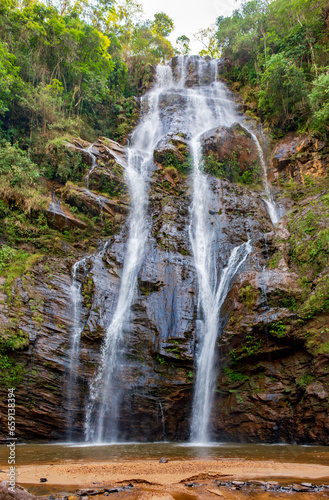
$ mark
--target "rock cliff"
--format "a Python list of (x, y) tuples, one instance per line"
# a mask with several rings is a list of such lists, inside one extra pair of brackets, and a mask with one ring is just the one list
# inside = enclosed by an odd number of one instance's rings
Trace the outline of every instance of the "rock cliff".
[[(209, 221), (217, 232), (218, 276), (226, 264), (233, 247), (251, 239), (254, 252), (232, 286), (222, 309), (217, 346), (217, 368), (216, 395), (211, 421), (215, 438), (242, 441), (288, 442), (329, 444), (328, 394), (329, 390), (329, 296), (328, 239), (329, 199), (326, 176), (328, 172), (328, 148), (310, 137), (289, 137), (275, 145), (271, 161), (271, 179), (277, 186), (277, 198), (285, 207), (287, 213), (273, 229), (256, 177), (259, 173), (257, 150), (249, 134), (236, 124), (229, 128), (212, 130), (202, 137), (205, 165), (210, 177)], [(26, 241), (21, 248), (33, 254), (20, 265), (5, 269), (1, 278), (0, 301), (1, 347), (4, 360), (1, 375), (1, 414), (5, 415), (7, 386), (16, 386), (17, 412), (17, 436), (22, 439), (64, 439), (68, 420), (66, 393), (68, 378), (68, 347), (74, 319), (72, 305), (72, 265), (86, 256), (85, 264), (77, 274), (82, 296), (81, 314), (82, 330), (77, 392), (74, 398), (74, 438), (82, 440), (84, 409), (89, 384), (99, 364), (101, 344), (115, 310), (127, 236), (128, 196), (123, 173), (124, 149), (101, 137), (92, 150), (98, 162), (92, 170), (87, 145), (78, 141), (69, 148), (83, 149), (89, 186), (69, 183), (53, 187), (55, 197), (46, 217), (53, 233)], [(150, 229), (145, 256), (138, 278), (138, 288), (125, 338), (125, 360), (120, 377), (124, 396), (120, 412), (119, 429), (123, 440), (187, 440), (189, 436), (195, 365), (198, 288), (189, 237), (191, 186), (187, 130), (179, 130), (179, 119), (176, 133), (170, 134), (158, 144), (154, 154), (154, 169), (150, 184), (148, 218)], [(190, 64), (187, 85), (196, 85), (195, 68)], [(170, 108), (180, 106), (178, 101), (167, 103), (168, 120), (172, 120)], [(6, 438), (6, 421), (1, 416), (1, 437)]]

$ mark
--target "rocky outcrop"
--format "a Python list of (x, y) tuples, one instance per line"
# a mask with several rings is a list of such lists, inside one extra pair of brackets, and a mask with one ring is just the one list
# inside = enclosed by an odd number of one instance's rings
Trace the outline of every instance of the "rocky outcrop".
[(258, 154), (257, 147), (249, 131), (238, 123), (234, 123), (231, 127), (220, 127), (207, 131), (201, 138), (204, 155), (209, 156), (211, 153), (220, 163), (230, 162), (234, 162), (238, 164), (243, 171), (244, 171), (253, 166), (254, 162), (258, 162)]
[(14, 490), (9, 489), (9, 484), (8, 486), (7, 481), (4, 481), (0, 483), (0, 500), (46, 500), (47, 497), (42, 496), (36, 496), (28, 492), (27, 490), (20, 486), (16, 484)]
[(222, 126), (208, 131), (201, 137), (201, 141), (205, 164), (205, 170), (212, 175), (228, 179), (232, 182), (237, 182), (246, 181), (245, 183), (259, 182), (260, 174), (259, 156), (256, 144), (250, 132), (244, 127), (238, 123), (234, 123), (231, 127), (226, 127)]
[(189, 148), (187, 139), (186, 134), (179, 133), (177, 134), (169, 134), (163, 137), (158, 143), (154, 151), (154, 160), (159, 163), (166, 167), (174, 167), (180, 171), (187, 173), (189, 170), (190, 163), (188, 158)]
[(59, 200), (51, 202), (51, 203), (46, 211), (46, 217), (49, 225), (61, 231), (66, 230), (78, 228), (79, 229), (86, 229), (87, 224), (71, 214), (68, 210), (63, 209)]
[[(260, 193), (213, 177), (208, 205), (209, 219), (217, 235), (218, 261), (218, 275), (226, 263), (233, 247), (251, 238), (253, 250), (247, 264), (233, 286), (223, 306), (217, 349), (218, 373), (216, 399), (211, 417), (215, 436), (222, 439), (258, 441), (283, 441), (328, 443), (328, 418), (326, 409), (328, 388), (326, 337), (326, 316), (300, 321), (302, 308), (305, 301), (305, 289), (301, 286), (299, 268), (291, 258), (291, 239), (294, 229), (294, 217), (306, 218), (305, 213), (287, 214), (274, 232)], [(122, 437), (136, 440), (188, 440), (195, 369), (197, 302), (197, 283), (188, 234), (189, 228), (190, 182), (172, 167), (169, 179), (167, 167), (159, 166), (154, 172), (151, 183), (150, 204), (152, 228), (139, 278), (138, 290), (127, 329), (130, 333), (126, 343), (125, 360), (120, 379), (124, 393), (119, 424)], [(71, 265), (80, 257), (76, 256), (66, 261), (44, 257), (26, 274), (15, 281), (11, 290), (5, 290), (0, 308), (3, 329), (20, 331), (29, 337), (29, 345), (14, 354), (8, 353), (17, 390), (17, 437), (52, 439), (64, 437), (68, 413), (65, 398), (68, 362), (67, 352), (70, 333), (73, 327)], [(86, 262), (86, 266), (78, 274), (83, 300), (81, 311), (82, 335), (78, 379), (79, 389), (76, 400), (75, 437), (80, 438), (83, 432), (83, 410), (89, 382), (98, 367), (101, 342), (114, 313), (120, 281), (127, 233), (124, 225), (121, 230), (106, 241)], [(303, 210), (310, 206), (310, 199)]]
[(316, 179), (325, 177), (329, 171), (328, 150), (325, 141), (318, 140), (310, 135), (305, 135), (301, 136), (293, 134), (290, 134), (277, 143), (272, 153), (271, 164), (273, 179), (277, 180), (281, 179), (286, 180), (291, 178), (303, 184), (310, 179)]
[[(240, 277), (231, 290), (228, 300), (232, 307), (222, 340), (221, 370), (218, 381), (217, 405), (219, 409), (218, 416), (212, 421), (215, 434), (235, 440), (271, 442), (327, 443), (329, 430), (326, 408), (329, 391), (329, 376), (327, 370), (329, 355), (328, 307), (329, 287), (324, 284), (328, 275), (327, 252), (320, 242), (325, 230), (324, 225), (329, 218), (325, 195), (322, 193), (314, 204), (314, 196), (303, 200), (299, 209), (293, 207), (271, 233), (266, 236), (266, 248), (269, 253), (267, 268), (257, 275), (250, 273)], [(316, 225), (308, 213), (317, 209)], [(317, 248), (317, 257), (311, 258), (312, 248)]]
[(61, 191), (61, 198), (68, 204), (79, 209), (83, 213), (90, 215), (91, 217), (95, 216), (99, 216), (107, 218), (111, 218), (117, 215), (128, 215), (128, 204), (122, 201), (116, 201), (104, 196), (98, 194), (84, 188), (82, 188), (67, 183), (65, 187)]

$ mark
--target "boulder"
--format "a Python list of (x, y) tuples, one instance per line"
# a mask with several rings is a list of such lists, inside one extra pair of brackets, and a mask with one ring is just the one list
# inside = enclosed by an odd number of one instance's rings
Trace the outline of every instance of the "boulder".
[(63, 188), (61, 192), (62, 198), (65, 202), (72, 206), (77, 207), (80, 211), (90, 215), (91, 216), (99, 216), (107, 218), (113, 217), (117, 214), (123, 215), (127, 215), (129, 210), (128, 204), (121, 201), (115, 201), (86, 189), (70, 184), (66, 184), (65, 188)]
[(217, 163), (222, 165), (225, 172), (225, 177), (232, 181), (237, 180), (235, 177), (247, 171), (252, 171), (257, 168), (259, 161), (257, 146), (249, 131), (238, 123), (234, 123), (231, 127), (218, 127), (210, 130), (201, 136), (201, 141), (203, 152), (205, 159), (205, 168), (212, 174), (212, 163)]
[(14, 492), (9, 489), (8, 481), (2, 481), (0, 484), (0, 500), (46, 500), (46, 497), (42, 496), (35, 496), (19, 485), (17, 483), (14, 488)]
[(189, 165), (187, 159), (188, 154), (189, 150), (187, 138), (185, 134), (168, 134), (159, 141), (154, 151), (154, 160), (158, 163), (165, 167), (172, 166), (183, 172), (187, 172), (189, 169)]
[(304, 184), (306, 177), (315, 178), (324, 177), (329, 170), (329, 163), (326, 156), (323, 153), (326, 147), (326, 143), (310, 135), (298, 135), (291, 133), (286, 136), (276, 144), (273, 151), (270, 164), (273, 175), (273, 179), (277, 180), (281, 177), (285, 179), (293, 178), (298, 182)]

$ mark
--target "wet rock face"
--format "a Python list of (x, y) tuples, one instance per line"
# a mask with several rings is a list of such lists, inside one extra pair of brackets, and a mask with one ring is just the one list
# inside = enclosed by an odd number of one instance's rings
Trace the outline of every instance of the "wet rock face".
[[(326, 364), (306, 350), (304, 339), (294, 336), (295, 306), (302, 294), (297, 274), (290, 264), (287, 249), (280, 241), (287, 241), (289, 235), (285, 221), (281, 222), (275, 237), (261, 194), (213, 177), (208, 205), (209, 219), (217, 236), (215, 247), (218, 252), (218, 275), (226, 264), (232, 248), (251, 238), (254, 250), (243, 271), (238, 277), (223, 306), (218, 343), (218, 373), (216, 398), (211, 419), (216, 438), (250, 441), (301, 441), (327, 443), (328, 416), (325, 410), (328, 390)], [(151, 228), (144, 262), (140, 272), (136, 297), (126, 329), (125, 360), (120, 372), (121, 388), (124, 392), (119, 427), (123, 439), (150, 440), (155, 439), (188, 440), (197, 347), (196, 324), (198, 317), (196, 277), (189, 240), (189, 212), (191, 187), (188, 178), (183, 178), (178, 172), (170, 184), (166, 175), (166, 167), (159, 167), (152, 176), (149, 212)], [(17, 281), (11, 299), (5, 294), (0, 305), (1, 320), (6, 322), (5, 327), (13, 327), (11, 318), (19, 318), (14, 327), (29, 335), (29, 348), (14, 356), (22, 371), (16, 398), (21, 402), (17, 412), (17, 436), (24, 438), (64, 438), (68, 415), (65, 397), (67, 379), (69, 338), (73, 327), (71, 266), (79, 257), (74, 255), (65, 263), (60, 260), (43, 258), (33, 269), (30, 274)], [(83, 437), (84, 406), (89, 386), (100, 360), (100, 346), (114, 313), (118, 296), (127, 232), (124, 224), (121, 231), (87, 259), (86, 268), (78, 273), (82, 296), (81, 321), (83, 327), (78, 378), (79, 389), (75, 401), (74, 438)], [(310, 366), (320, 375), (319, 381), (310, 376)], [(268, 261), (272, 267), (265, 268)]]
[[(197, 344), (196, 323), (198, 316), (196, 275), (189, 240), (189, 212), (191, 187), (188, 178), (184, 180), (177, 171), (174, 182), (169, 183), (165, 167), (155, 170), (151, 184), (149, 215), (152, 224), (144, 261), (139, 276), (138, 289), (126, 330), (125, 361), (120, 372), (121, 388), (124, 392), (119, 427), (122, 438), (140, 440), (161, 439), (188, 440)], [(18, 327), (30, 334), (30, 349), (21, 354), (26, 375), (19, 385), (18, 397), (23, 405), (17, 416), (18, 437), (64, 438), (67, 415), (65, 395), (67, 379), (69, 337), (73, 327), (70, 266), (59, 266), (41, 261), (30, 276), (16, 287), (17, 296), (22, 298), (6, 305), (6, 316), (21, 316)], [(226, 264), (233, 247), (252, 238), (254, 252), (246, 269), (228, 297), (224, 306), (222, 327), (228, 320), (227, 333), (222, 337), (223, 353), (234, 330), (234, 339), (240, 342), (249, 332), (250, 322), (254, 322), (257, 332), (262, 331), (269, 322), (287, 316), (286, 309), (270, 308), (262, 317), (257, 310), (252, 316), (240, 322), (237, 331), (228, 316), (239, 317), (240, 291), (253, 282), (261, 295), (262, 275), (259, 270), (265, 262), (263, 234), (272, 228), (261, 195), (222, 180), (212, 179), (208, 210), (209, 218), (217, 236), (215, 247), (218, 252), (218, 275)], [(114, 313), (118, 296), (127, 232), (124, 225), (119, 234), (112, 237), (103, 248), (87, 259), (86, 268), (78, 274), (82, 295), (81, 322), (83, 327), (78, 378), (79, 389), (75, 402), (76, 411), (74, 437), (81, 438), (83, 434), (84, 405), (88, 392), (88, 386), (96, 371), (100, 360), (100, 346)], [(282, 284), (283, 275), (273, 279), (273, 289), (291, 287), (291, 283)], [(31, 305), (40, 303), (39, 316), (30, 312)], [(225, 432), (231, 433), (229, 426), (225, 424)], [(222, 431), (217, 423), (216, 434)], [(214, 417), (218, 423), (218, 415), (216, 410)]]
[(172, 57), (171, 63), (174, 75), (178, 80), (180, 76), (182, 63), (184, 67), (184, 72), (186, 75), (186, 86), (190, 87), (202, 85), (208, 85), (216, 80), (217, 70), (221, 63), (210, 58), (202, 58), (199, 56), (185, 56), (183, 60), (179, 57)]
[(71, 230), (76, 228), (80, 229), (84, 229), (88, 226), (85, 223), (76, 217), (75, 217), (66, 210), (62, 208), (59, 201), (55, 202), (51, 202), (46, 212), (46, 216), (49, 226), (57, 229), (61, 231), (66, 230)]
[(230, 181), (234, 180), (234, 169), (239, 169), (242, 173), (247, 170), (255, 168), (259, 161), (257, 147), (249, 131), (248, 131), (238, 123), (234, 123), (231, 127), (220, 127), (207, 131), (201, 138), (201, 142), (204, 156), (220, 163), (226, 165), (227, 177)]
[(126, 216), (129, 210), (128, 203), (121, 201), (117, 201), (101, 195), (96, 194), (89, 190), (75, 186), (67, 185), (61, 192), (62, 198), (67, 204), (80, 209), (80, 211), (90, 216), (99, 216), (111, 219), (116, 216)]
[(298, 183), (304, 183), (307, 178), (317, 179), (326, 176), (329, 170), (329, 165), (327, 153), (327, 147), (326, 143), (308, 135), (300, 136), (294, 134), (290, 134), (278, 142), (275, 147), (272, 154), (271, 163), (272, 174), (274, 180), (283, 179), (287, 180), (291, 178), (295, 179)]

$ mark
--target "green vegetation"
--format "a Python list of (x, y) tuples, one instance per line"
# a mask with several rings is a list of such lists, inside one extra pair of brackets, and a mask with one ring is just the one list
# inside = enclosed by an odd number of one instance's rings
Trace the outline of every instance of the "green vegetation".
[[(97, 1), (93, 3), (81, 2), (61, 4), (60, 8), (37, 1), (30, 2), (2, 1), (0, 13), (0, 112), (3, 117), (2, 133), (9, 141), (18, 140), (32, 151), (42, 147), (45, 142), (37, 139), (38, 134), (52, 139), (59, 135), (85, 133), (90, 138), (100, 133), (116, 138), (122, 137), (136, 118), (136, 106), (133, 96), (142, 92), (147, 88), (152, 77), (151, 65), (170, 58), (175, 51), (167, 39), (174, 27), (171, 19), (164, 12), (155, 14), (153, 21), (142, 19), (142, 6), (132, 0), (123, 0), (117, 3)], [(22, 131), (26, 135), (22, 141)]]
[(297, 385), (298, 387), (303, 389), (307, 387), (306, 386), (310, 384), (316, 380), (315, 377), (308, 373), (305, 374), (297, 380)]
[(269, 305), (275, 307), (282, 307), (290, 309), (291, 311), (295, 311), (297, 308), (297, 302), (299, 301), (299, 297), (297, 293), (295, 297), (290, 291), (287, 291), (277, 290), (274, 296), (270, 297), (268, 300)]
[(222, 56), (229, 58), (229, 63), (223, 66), (225, 75), (235, 90), (241, 90), (251, 111), (258, 113), (272, 128), (279, 135), (290, 130), (307, 129), (323, 137), (327, 137), (329, 130), (329, 99), (328, 88), (329, 80), (328, 25), (328, 8), (326, 0), (274, 0), (270, 3), (266, 0), (251, 0), (242, 2), (241, 7), (233, 12), (232, 17), (218, 17), (216, 35), (218, 46)]
[(308, 319), (319, 313), (324, 312), (329, 312), (329, 275), (327, 275), (320, 279), (315, 288), (307, 299), (302, 306), (299, 312), (301, 316)]
[(236, 382), (240, 382), (241, 384), (249, 380), (250, 377), (249, 376), (245, 374), (234, 370), (233, 368), (229, 367), (225, 367), (223, 370), (223, 371), (228, 378), (229, 382), (232, 383)]
[[(56, 253), (61, 254), (70, 252), (70, 246), (65, 244), (112, 235), (119, 226), (118, 217), (114, 216), (109, 220), (98, 213), (90, 214), (77, 195), (66, 183), (82, 183), (88, 169), (80, 152), (68, 149), (66, 145), (78, 137), (91, 141), (102, 135), (121, 141), (130, 133), (139, 115), (138, 96), (147, 90), (154, 77), (154, 65), (169, 59), (175, 53), (168, 37), (174, 28), (173, 21), (163, 12), (156, 13), (153, 20), (145, 20), (141, 5), (134, 0), (82, 2), (54, 2), (9, 0), (1, 3), (0, 12), (0, 231), (8, 248), (24, 246), (24, 251), (17, 253), (17, 267), (25, 259), (27, 267), (34, 252)], [(47, 211), (56, 189), (56, 194), (67, 195), (61, 206), (67, 212), (73, 213), (88, 227), (84, 230), (60, 228), (60, 224), (54, 225)], [(125, 190), (121, 167), (113, 165), (111, 175), (100, 175), (90, 180), (89, 188), (109, 196), (121, 197)], [(25, 268), (15, 269), (6, 269), (7, 282), (12, 283), (11, 276), (18, 276)], [(5, 247), (2, 252), (1, 270), (11, 254)]]
[(269, 328), (269, 333), (274, 336), (280, 338), (285, 337), (286, 335), (286, 325), (284, 325), (282, 321), (276, 321), (271, 324)]
[(24, 365), (20, 364), (16, 357), (11, 354), (13, 352), (22, 350), (27, 348), (29, 344), (29, 338), (27, 333), (19, 330), (14, 330), (6, 328), (1, 324), (0, 343), (0, 383), (6, 387), (17, 387), (21, 382), (26, 372)]
[(236, 158), (233, 152), (234, 158), (232, 159), (227, 158), (224, 162), (219, 162), (214, 153), (210, 151), (210, 153), (204, 160), (204, 168), (205, 172), (218, 178), (226, 179), (234, 183), (238, 183), (246, 185), (256, 184), (259, 183), (260, 175), (260, 170), (259, 166), (256, 162), (247, 170), (243, 171), (239, 163)]
[(168, 168), (172, 168), (176, 169), (179, 173), (184, 174), (188, 174), (191, 169), (191, 160), (188, 154), (188, 147), (186, 143), (174, 140), (170, 141), (176, 149), (169, 149), (161, 153), (160, 158), (158, 154), (155, 155), (155, 159), (161, 163), (165, 167), (168, 173)]
[(33, 254), (31, 255), (21, 250), (17, 250), (6, 245), (3, 245), (0, 249), (0, 276), (4, 276), (6, 279), (6, 290), (10, 295), (11, 286), (17, 277), (21, 276), (27, 272), (34, 264), (42, 258), (42, 254)]
[(3, 387), (12, 387), (17, 388), (21, 383), (26, 373), (25, 364), (22, 364), (12, 357), (5, 354), (0, 354), (0, 382)]
[(231, 350), (230, 354), (231, 360), (233, 365), (237, 363), (243, 359), (254, 355), (258, 353), (262, 347), (263, 341), (261, 338), (254, 337), (253, 335), (247, 335), (243, 340), (239, 347)]
[(282, 258), (282, 252), (278, 251), (268, 260), (267, 267), (270, 269), (275, 269), (277, 268), (279, 263)]
[(251, 285), (247, 285), (239, 290), (239, 298), (246, 306), (249, 310), (252, 310), (255, 305), (257, 297), (257, 290)]

